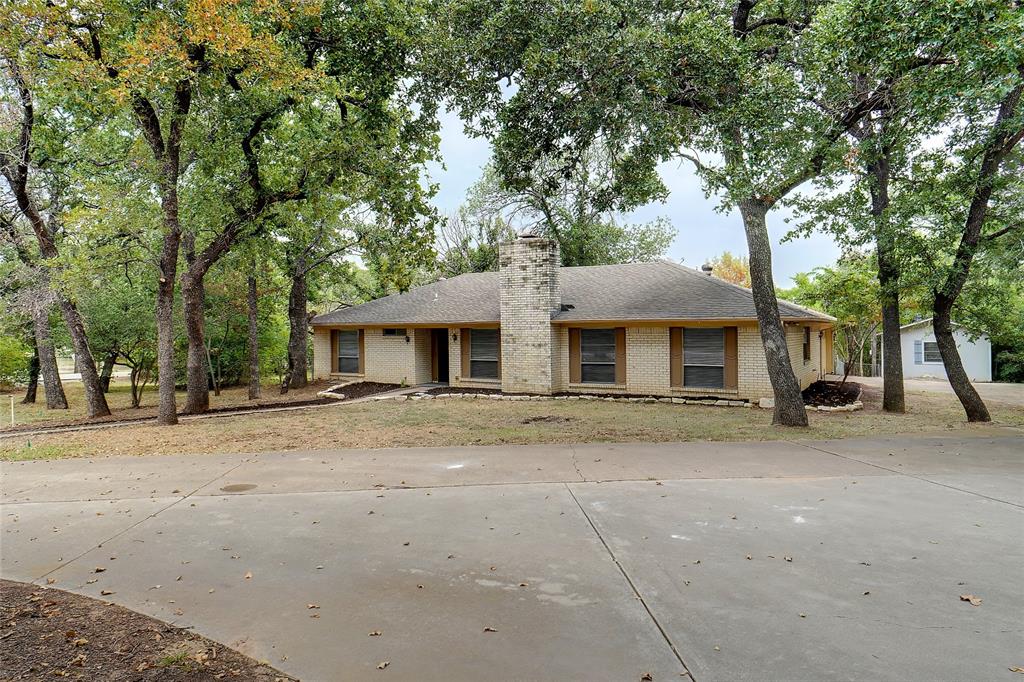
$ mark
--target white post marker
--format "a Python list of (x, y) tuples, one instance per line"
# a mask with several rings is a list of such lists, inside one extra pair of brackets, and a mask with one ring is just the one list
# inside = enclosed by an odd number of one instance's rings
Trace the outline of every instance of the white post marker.
[(10, 404), (11, 424), (12, 428), (15, 424), (15, 406), (15, 401), (13, 393), (10, 397)]

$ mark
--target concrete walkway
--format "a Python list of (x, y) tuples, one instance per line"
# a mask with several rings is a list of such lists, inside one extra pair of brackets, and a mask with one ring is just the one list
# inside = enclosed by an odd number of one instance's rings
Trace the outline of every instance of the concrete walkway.
[[(983, 400), (1001, 402), (1013, 405), (1024, 406), (1024, 384), (1014, 383), (1004, 383), (974, 382), (973, 385)], [(919, 379), (909, 378), (904, 380), (905, 390), (910, 391), (920, 391), (953, 395), (953, 389), (947, 379)], [(881, 389), (883, 384), (882, 377), (850, 377), (848, 380)], [(841, 379), (841, 376), (830, 376), (831, 379)]]
[[(1016, 679), (1009, 667), (1024, 666), (1024, 435), (995, 428), (930, 436), (819, 442), (643, 444), (378, 450), (42, 461), (4, 464), (0, 575), (40, 582), (106, 599), (190, 627), (307, 680), (365, 679), (438, 680), (519, 679), (585, 680), (696, 679)], [(961, 593), (982, 597), (980, 607), (960, 600)]]

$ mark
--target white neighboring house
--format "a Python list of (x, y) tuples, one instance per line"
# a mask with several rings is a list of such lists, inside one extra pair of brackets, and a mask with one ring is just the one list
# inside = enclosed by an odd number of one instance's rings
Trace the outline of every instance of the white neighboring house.
[[(905, 325), (901, 327), (901, 344), (904, 378), (948, 378), (936, 343), (931, 317)], [(973, 340), (959, 325), (954, 324), (954, 338), (965, 370), (971, 381), (990, 382), (992, 378), (991, 342), (985, 334)]]

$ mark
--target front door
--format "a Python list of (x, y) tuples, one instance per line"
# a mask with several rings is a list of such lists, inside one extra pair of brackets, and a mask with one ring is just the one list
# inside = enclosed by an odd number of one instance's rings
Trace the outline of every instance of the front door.
[(448, 329), (431, 329), (432, 381), (446, 383), (449, 381), (449, 364), (448, 333)]

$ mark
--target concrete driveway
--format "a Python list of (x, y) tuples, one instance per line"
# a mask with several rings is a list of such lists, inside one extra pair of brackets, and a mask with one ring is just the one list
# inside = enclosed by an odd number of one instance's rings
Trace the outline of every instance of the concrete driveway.
[[(1001, 402), (1013, 405), (1024, 406), (1024, 384), (1014, 383), (1000, 383), (974, 382), (974, 386), (983, 400)], [(952, 395), (954, 391), (948, 381), (944, 379), (908, 379), (904, 380), (905, 390), (947, 394)], [(850, 380), (869, 386), (881, 389), (884, 382), (881, 377), (850, 377)], [(838, 379), (842, 377), (830, 377)]]
[[(202, 632), (304, 679), (476, 680), (481, 679), (654, 680), (1017, 679), (1008, 668), (1024, 665), (1024, 434), (996, 427), (927, 437), (739, 444), (651, 444), (423, 449), (98, 459), (4, 464), (0, 575), (57, 587), (102, 598)], [(965, 593), (983, 598), (979, 607), (960, 599)]]

